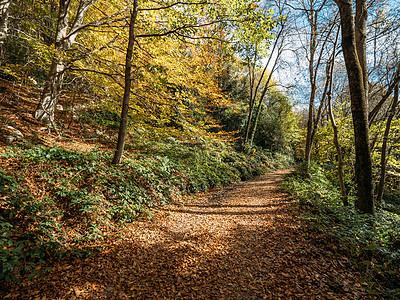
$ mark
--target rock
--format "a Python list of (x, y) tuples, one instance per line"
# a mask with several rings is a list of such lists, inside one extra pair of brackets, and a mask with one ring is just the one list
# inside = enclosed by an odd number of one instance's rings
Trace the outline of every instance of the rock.
[(6, 126), (6, 128), (12, 132), (12, 134), (16, 136), (17, 138), (22, 139), (24, 136), (21, 131), (18, 130), (11, 126)]
[(85, 105), (81, 105), (77, 104), (75, 105), (74, 105), (71, 107), (73, 111), (81, 111), (87, 108), (86, 107)]
[(72, 119), (75, 121), (79, 121), (80, 117), (79, 114), (74, 111), (72, 115)]
[(13, 144), (11, 143), (17, 139), (13, 136), (8, 135), (4, 136), (4, 137), (7, 144)]
[(81, 111), (86, 109), (86, 106), (84, 105), (74, 105), (71, 107), (72, 111), (72, 119), (75, 121), (79, 121), (81, 117)]

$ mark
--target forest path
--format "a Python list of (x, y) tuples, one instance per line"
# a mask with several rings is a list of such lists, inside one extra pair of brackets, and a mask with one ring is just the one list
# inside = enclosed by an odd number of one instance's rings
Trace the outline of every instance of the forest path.
[(312, 237), (305, 237), (300, 229), (301, 224), (295, 212), (296, 207), (286, 193), (280, 190), (279, 184), (288, 170), (281, 170), (261, 176), (246, 182), (241, 182), (190, 201), (183, 205), (171, 205), (156, 214), (153, 221), (134, 222), (124, 238), (114, 242), (108, 250), (85, 259), (76, 259), (59, 263), (47, 278), (36, 280), (23, 286), (11, 297), (35, 299), (358, 299), (369, 298), (356, 279), (360, 276), (348, 267), (347, 258), (334, 252), (335, 245), (319, 247), (324, 241), (312, 242)]

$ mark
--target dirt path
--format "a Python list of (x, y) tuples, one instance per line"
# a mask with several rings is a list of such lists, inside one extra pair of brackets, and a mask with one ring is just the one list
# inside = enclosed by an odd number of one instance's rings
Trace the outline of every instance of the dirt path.
[(367, 297), (357, 279), (358, 275), (346, 267), (346, 258), (319, 248), (301, 233), (299, 219), (293, 215), (294, 207), (286, 194), (281, 191), (278, 185), (286, 171), (278, 171), (247, 182), (243, 182), (207, 195), (182, 206), (171, 206), (156, 215), (154, 221), (138, 222), (131, 226), (131, 231), (124, 239), (119, 241), (108, 251), (90, 258), (57, 265), (49, 277), (20, 287), (18, 291), (10, 294), (10, 298), (65, 299), (362, 299)]

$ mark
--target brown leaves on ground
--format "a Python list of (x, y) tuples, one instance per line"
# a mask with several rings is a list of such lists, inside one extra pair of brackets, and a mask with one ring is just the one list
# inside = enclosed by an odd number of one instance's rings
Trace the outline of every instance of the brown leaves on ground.
[[(59, 101), (59, 105), (56, 111), (56, 122), (59, 128), (60, 135), (50, 129), (43, 124), (34, 119), (33, 114), (40, 98), (40, 90), (36, 88), (20, 84), (10, 82), (0, 78), (0, 153), (4, 152), (3, 147), (12, 144), (22, 142), (20, 138), (11, 143), (7, 143), (5, 136), (13, 133), (7, 126), (10, 126), (21, 132), (24, 140), (34, 144), (44, 145), (54, 147), (62, 147), (66, 149), (85, 152), (90, 151), (95, 148), (110, 149), (114, 148), (114, 143), (110, 143), (111, 137), (115, 137), (116, 131), (97, 124), (90, 124), (86, 121), (82, 120), (83, 112), (87, 110), (87, 107), (93, 104), (89, 96), (81, 94), (78, 95), (74, 92), (63, 91), (63, 95)], [(80, 119), (74, 121), (73, 114), (79, 114)], [(74, 107), (78, 107), (79, 111), (74, 110)]]
[(278, 171), (206, 195), (183, 206), (171, 205), (156, 214), (153, 221), (136, 222), (121, 234), (123, 238), (111, 240), (108, 250), (87, 259), (78, 259), (57, 263), (47, 277), (17, 285), (0, 295), (4, 298), (55, 299), (359, 299), (368, 298), (363, 286), (356, 280), (361, 276), (347, 267), (347, 258), (320, 248), (308, 237), (303, 236), (299, 219), (295, 216), (292, 201), (278, 186), (285, 171)]

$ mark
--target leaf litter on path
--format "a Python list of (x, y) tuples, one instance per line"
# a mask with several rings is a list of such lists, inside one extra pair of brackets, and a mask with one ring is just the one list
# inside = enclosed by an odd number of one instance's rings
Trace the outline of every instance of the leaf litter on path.
[(15, 285), (1, 296), (10, 299), (356, 299), (371, 298), (358, 281), (360, 274), (347, 267), (347, 258), (342, 254), (329, 252), (302, 234), (300, 221), (296, 214), (296, 208), (287, 194), (280, 190), (279, 184), (287, 170), (281, 170), (204, 195), (183, 205), (168, 205), (155, 214), (152, 221), (140, 221), (133, 223), (125, 230), (123, 239), (110, 239), (108, 250), (84, 259), (70, 259), (56, 263), (47, 276)]

